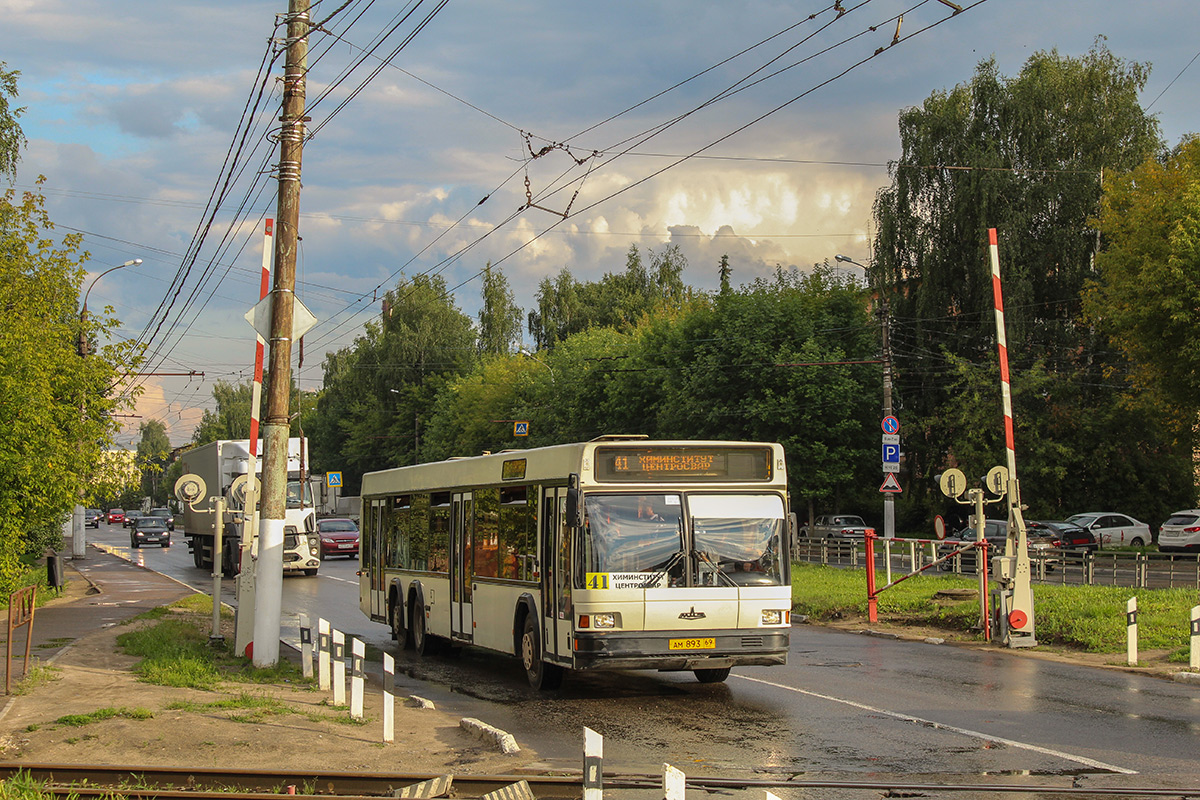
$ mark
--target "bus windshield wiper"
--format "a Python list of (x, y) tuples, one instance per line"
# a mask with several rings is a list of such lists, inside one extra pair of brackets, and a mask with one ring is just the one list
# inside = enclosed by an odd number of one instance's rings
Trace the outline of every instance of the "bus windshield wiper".
[(737, 588), (738, 584), (731, 579), (722, 569), (719, 564), (713, 561), (706, 552), (697, 550), (691, 551), (697, 559), (708, 564), (715, 570), (716, 574), (732, 587)]
[(655, 587), (661, 577), (668, 574), (671, 569), (676, 566), (687, 553), (681, 549), (671, 556), (662, 568), (658, 569), (654, 573), (640, 588), (645, 589)]

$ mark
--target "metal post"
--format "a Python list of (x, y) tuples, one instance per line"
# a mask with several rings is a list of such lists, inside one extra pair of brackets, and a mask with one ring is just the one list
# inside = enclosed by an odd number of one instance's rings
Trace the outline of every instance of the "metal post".
[(592, 729), (584, 727), (583, 791), (583, 800), (602, 800), (603, 794), (603, 737)]
[(343, 632), (337, 629), (332, 629), (332, 656), (333, 688), (333, 706), (346, 706), (346, 689), (345, 636)]
[(1190, 620), (1190, 651), (1189, 666), (1193, 669), (1200, 669), (1200, 605), (1191, 607)]
[(254, 636), (254, 666), (272, 667), (279, 658), (282, 593), (282, 560), (286, 503), (292, 339), (302, 157), (305, 134), (305, 74), (307, 66), (307, 37), (309, 30), (309, 0), (289, 0), (287, 19), (287, 49), (281, 121), (278, 203), (270, 347), (270, 387), (264, 431), (264, 454), (262, 514), (258, 560)]
[(383, 709), (382, 713), (383, 721), (383, 742), (388, 743), (393, 742), (395, 737), (395, 713), (394, 690), (395, 672), (394, 657), (386, 653), (383, 656)]
[[(221, 591), (223, 567), (223, 550), (225, 503), (223, 496), (218, 494), (213, 499), (215, 514), (213, 557), (212, 630), (210, 636), (210, 644), (216, 644), (224, 641), (220, 628)], [(201, 545), (198, 540), (195, 545), (198, 549)]]
[(869, 531), (865, 534), (866, 566), (866, 572), (868, 599), (868, 620), (873, 623), (878, 621), (875, 571), (875, 564), (873, 542), (875, 538), (874, 534)]
[(1128, 665), (1133, 666), (1137, 664), (1138, 660), (1138, 646), (1137, 599), (1135, 595), (1127, 601), (1126, 617), (1127, 621), (1127, 661)]

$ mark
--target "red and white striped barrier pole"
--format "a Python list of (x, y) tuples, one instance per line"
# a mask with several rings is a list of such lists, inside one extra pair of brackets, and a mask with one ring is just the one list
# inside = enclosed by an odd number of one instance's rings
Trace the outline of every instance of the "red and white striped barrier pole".
[[(257, 487), (254, 481), (247, 481), (245, 508), (239, 555), (239, 577), (236, 585), (238, 612), (236, 620), (235, 652), (242, 652), (254, 639), (254, 610), (255, 601), (254, 562), (257, 527)], [(260, 414), (265, 343), (261, 335), (256, 334), (256, 346), (253, 378), (249, 444), (248, 475), (257, 476), (257, 464)], [(267, 297), (270, 289), (270, 270), (273, 253), (273, 218), (265, 218), (259, 301)]]
[[(1007, 613), (1008, 647), (1036, 646), (1034, 634), (1034, 613), (1026, 528), (1021, 507), (1019, 484), (1017, 477), (1011, 388), (999, 259), (997, 230), (991, 227), (988, 232), (1001, 381), (1008, 477), (1007, 496), (1009, 511), (1009, 540), (1004, 557), (1012, 559), (1013, 566), (1011, 596), (1008, 609), (1001, 607), (1001, 613)], [(1016, 540), (1012, 538), (1015, 530)]]

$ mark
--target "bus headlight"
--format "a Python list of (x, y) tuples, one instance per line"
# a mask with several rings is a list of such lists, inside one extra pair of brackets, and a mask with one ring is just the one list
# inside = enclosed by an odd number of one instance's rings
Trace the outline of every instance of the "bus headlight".
[(583, 629), (589, 628), (596, 629), (612, 629), (616, 627), (616, 613), (608, 613), (584, 614), (579, 615), (579, 627)]
[(774, 625), (779, 625), (783, 624), (787, 618), (787, 611), (778, 609), (765, 609), (761, 611), (761, 624), (765, 626)]

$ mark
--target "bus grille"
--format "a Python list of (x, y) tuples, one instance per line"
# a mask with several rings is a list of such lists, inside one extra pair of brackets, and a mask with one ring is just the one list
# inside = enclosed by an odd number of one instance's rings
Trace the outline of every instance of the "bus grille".
[(744, 648), (760, 648), (764, 646), (764, 639), (760, 636), (745, 636), (741, 638), (741, 646)]

